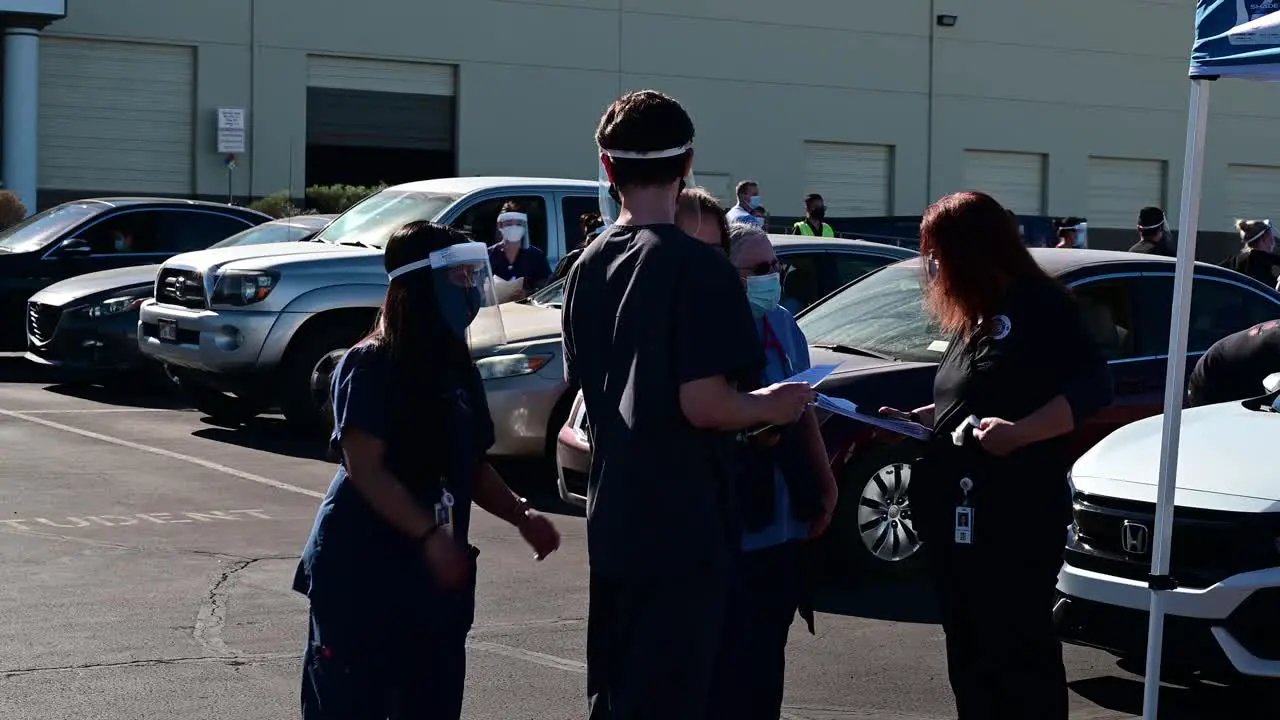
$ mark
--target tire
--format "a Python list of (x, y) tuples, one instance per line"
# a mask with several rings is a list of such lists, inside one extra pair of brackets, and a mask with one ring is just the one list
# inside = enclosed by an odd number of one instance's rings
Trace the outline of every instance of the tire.
[(191, 405), (218, 424), (225, 425), (239, 425), (251, 419), (267, 408), (269, 401), (259, 398), (248, 398), (219, 391), (179, 371), (169, 371), (169, 376), (178, 387), (180, 393)]
[(843, 476), (831, 534), (837, 560), (851, 572), (898, 576), (910, 576), (920, 572), (923, 561), (919, 551), (920, 542), (912, 523), (912, 509), (905, 493), (909, 487), (911, 464), (919, 455), (919, 445), (908, 442), (902, 442), (874, 449), (850, 463)]
[(281, 410), (290, 424), (303, 430), (320, 432), (331, 430), (333, 421), (329, 385), (332, 374), (348, 349), (361, 340), (370, 324), (347, 316), (328, 320), (321, 319), (318, 325), (305, 326), (299, 336), (292, 341), (279, 370), (279, 394)]

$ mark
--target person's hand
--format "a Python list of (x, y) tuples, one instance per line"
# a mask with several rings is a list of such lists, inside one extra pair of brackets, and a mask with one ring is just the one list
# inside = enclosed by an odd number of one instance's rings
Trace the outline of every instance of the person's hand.
[(988, 453), (998, 456), (1005, 456), (1017, 450), (1026, 444), (1017, 425), (1001, 418), (989, 417), (981, 419), (978, 427), (974, 431), (974, 435)]
[(425, 542), (423, 548), (425, 561), (433, 576), (440, 587), (451, 590), (462, 588), (469, 579), (469, 563), (465, 551), (454, 539), (447, 528), (438, 528)]
[[(887, 418), (908, 422), (917, 422), (926, 427), (932, 427), (933, 424), (934, 406), (931, 405), (918, 408), (912, 411), (904, 411), (890, 407), (883, 407), (879, 408), (879, 414)], [(918, 420), (912, 418), (912, 412), (918, 417)]]
[(775, 384), (754, 393), (767, 401), (765, 409), (766, 422), (771, 425), (787, 425), (795, 423), (814, 400), (814, 393), (808, 383), (798, 382), (785, 382)]
[(833, 478), (828, 482), (824, 482), (821, 495), (822, 514), (811, 526), (809, 538), (814, 539), (824, 534), (830, 527), (838, 500), (838, 490)]
[(560, 547), (560, 534), (548, 517), (530, 509), (518, 526), (519, 532), (535, 553), (535, 558), (540, 562)]

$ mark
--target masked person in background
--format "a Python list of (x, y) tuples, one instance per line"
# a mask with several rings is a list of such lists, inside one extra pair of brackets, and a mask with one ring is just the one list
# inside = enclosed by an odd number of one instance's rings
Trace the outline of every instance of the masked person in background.
[(1062, 219), (1059, 223), (1059, 238), (1056, 248), (1087, 248), (1087, 224), (1082, 218), (1069, 217)]
[(693, 164), (694, 123), (677, 100), (653, 90), (640, 90), (614, 101), (601, 117), (595, 137), (603, 172), (621, 201), (616, 220), (583, 254), (568, 276), (562, 318), (566, 382), (580, 386), (590, 423), (592, 452), (587, 495), (587, 533), (590, 594), (587, 639), (587, 686), (590, 720), (705, 720), (736, 581), (741, 550), (732, 456), (738, 433), (746, 428), (797, 423), (813, 396), (806, 383), (785, 383), (755, 390), (763, 360), (759, 338), (738, 276), (721, 251), (683, 232), (675, 223), (680, 192)]
[[(809, 408), (798, 423), (782, 429), (755, 434), (741, 449), (738, 485), (743, 531), (742, 587), (734, 607), (712, 717), (721, 720), (777, 720), (781, 712), (785, 669), (785, 650), (790, 626), (798, 611), (814, 633), (811, 588), (818, 567), (809, 541), (825, 533), (837, 501), (837, 489), (814, 410)], [(741, 279), (765, 352), (766, 364), (759, 381), (763, 385), (779, 382), (810, 368), (807, 340), (790, 313), (779, 305), (781, 290), (779, 262), (768, 235), (756, 226), (736, 224), (730, 227), (730, 258)]]
[(570, 250), (558, 263), (550, 279), (548, 284), (555, 282), (567, 276), (569, 271), (586, 248), (604, 229), (604, 220), (599, 212), (582, 213), (580, 225), (583, 239), (577, 247)]
[(1172, 257), (1176, 257), (1176, 248), (1172, 242), (1164, 211), (1160, 208), (1152, 206), (1141, 208), (1138, 218), (1138, 228), (1139, 240), (1128, 250), (1131, 252)]
[(522, 280), (521, 284), (506, 293), (499, 292), (501, 302), (523, 299), (543, 286), (552, 274), (546, 254), (541, 249), (529, 244), (528, 216), (516, 202), (508, 201), (502, 207), (496, 225), (499, 242), (489, 248), (489, 260), (494, 276), (504, 281)]
[(813, 192), (804, 198), (805, 212), (805, 218), (792, 226), (792, 234), (808, 236), (835, 237), (834, 229), (824, 222), (826, 210), (824, 198), (820, 195)]
[(1270, 287), (1276, 287), (1280, 278), (1280, 256), (1275, 253), (1275, 239), (1274, 232), (1269, 220), (1237, 220), (1236, 227), (1243, 243), (1242, 251), (1222, 262), (1222, 266), (1253, 278)]
[(341, 464), (321, 505), (295, 574), (293, 589), (310, 598), (309, 637), (304, 656), (301, 699), (303, 720), (457, 720), (461, 714), (465, 671), (465, 641), (473, 621), (477, 550), (467, 543), (472, 503), (517, 527), (540, 561), (559, 547), (559, 536), (552, 523), (511, 492), (485, 458), (494, 432), (481, 379), (470, 352), (504, 342), (484, 246), (443, 225), (418, 220), (396, 231), (386, 245), (384, 262), (390, 281), (376, 330), (344, 355), (333, 376), (334, 427), (329, 444), (341, 454)]
[(925, 305), (949, 339), (934, 379), (934, 404), (909, 412), (881, 407), (881, 414), (933, 427), (935, 433), (911, 473), (910, 505), (940, 609), (946, 640), (948, 670), (960, 720), (1021, 718), (1068, 720), (1068, 695), (1062, 649), (1054, 627), (1052, 609), (1072, 509), (1068, 478), (1071, 432), (1111, 402), (1113, 385), (1108, 367), (1069, 291), (1039, 266), (1019, 238), (1003, 207), (987, 194), (967, 192), (946, 196), (926, 209), (920, 230)]
[(703, 188), (695, 187), (681, 190), (677, 212), (676, 223), (681, 230), (707, 244), (721, 249), (727, 256), (729, 249), (729, 226), (724, 210), (713, 196)]
[(753, 180), (745, 180), (738, 183), (736, 187), (736, 204), (727, 211), (726, 215), (728, 223), (735, 223), (754, 224), (763, 226), (763, 222), (754, 212), (761, 206), (758, 184)]

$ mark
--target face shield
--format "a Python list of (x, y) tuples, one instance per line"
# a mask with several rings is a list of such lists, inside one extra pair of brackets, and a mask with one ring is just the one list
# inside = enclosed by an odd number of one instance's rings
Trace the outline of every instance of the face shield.
[(430, 269), (438, 306), (448, 328), (467, 343), (474, 355), (506, 343), (506, 337), (495, 289), (494, 279), (488, 260), (488, 250), (482, 242), (464, 242), (431, 252), (427, 259), (407, 264), (388, 273), (390, 281), (408, 272)]
[(1082, 222), (1074, 226), (1075, 238), (1074, 247), (1079, 248), (1088, 248), (1087, 237), (1088, 227), (1086, 222)]
[[(676, 148), (646, 152), (637, 152), (599, 149), (598, 166), (598, 200), (599, 210), (606, 229), (616, 221), (620, 211), (620, 197), (613, 187), (604, 158), (632, 160), (660, 159), (673, 157), (692, 151), (692, 142)], [(691, 187), (695, 186), (692, 170), (683, 179), (683, 187)]]
[(521, 212), (503, 212), (497, 216), (497, 232), (501, 241), (508, 246), (515, 245), (528, 246), (528, 215)]

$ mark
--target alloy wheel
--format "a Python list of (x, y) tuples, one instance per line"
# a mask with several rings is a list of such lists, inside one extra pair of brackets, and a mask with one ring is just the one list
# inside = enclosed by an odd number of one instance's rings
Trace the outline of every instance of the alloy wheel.
[(864, 485), (859, 501), (858, 514), (858, 531), (866, 551), (880, 561), (895, 563), (904, 561), (916, 553), (921, 544), (913, 526), (912, 511), (907, 494), (910, 481), (911, 465), (903, 462), (895, 462), (884, 466), (874, 473)]

